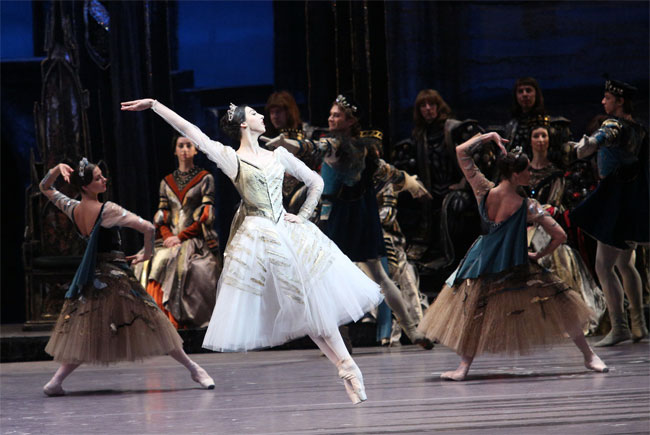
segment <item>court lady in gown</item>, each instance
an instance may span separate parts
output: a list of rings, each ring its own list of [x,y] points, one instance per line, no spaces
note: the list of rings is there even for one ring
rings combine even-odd
[[[318,175],[282,147],[272,152],[259,147],[258,138],[265,130],[262,115],[247,106],[231,106],[221,121],[221,128],[240,145],[237,151],[209,138],[196,127],[152,98],[122,103],[122,110],[139,111],[150,108],[191,141],[214,162],[234,184],[243,200],[231,227],[231,236],[224,254],[224,267],[219,281],[217,299],[203,346],[217,351],[242,351],[277,345],[308,334],[324,353],[336,365],[352,403],[358,403],[366,399],[361,371],[349,355],[338,330],[338,325],[357,320],[382,300],[378,286],[368,278],[313,224],[307,220],[317,203],[323,188],[323,181]],[[298,215],[287,214],[282,205],[282,183],[285,171],[304,182],[308,189],[307,197]]]
[[[152,259],[144,263],[142,268],[136,268],[136,274],[147,290],[175,327],[207,327],[215,302],[217,281],[221,270],[222,262],[217,233],[212,226],[215,218],[214,207],[215,182],[212,175],[207,171],[195,166],[193,160],[197,152],[193,144],[186,138],[181,136],[174,138],[174,152],[178,161],[178,168],[161,181],[159,191],[159,206],[153,220],[158,234]]]
[[[600,372],[608,371],[607,367],[590,348],[583,335],[583,327],[593,315],[578,293],[572,290],[557,277],[537,264],[536,260],[549,254],[567,239],[564,231],[536,201],[519,195],[517,189],[530,183],[529,158],[519,150],[507,154],[503,145],[506,141],[494,132],[473,137],[456,148],[461,169],[474,192],[482,219],[489,232],[476,240],[446,284],[432,306],[427,311],[418,328],[431,339],[436,339],[462,356],[457,370],[442,373],[442,379],[464,380],[474,358],[484,353],[526,354],[539,346],[549,346],[565,339],[565,333],[570,336],[583,354],[585,367]],[[503,153],[498,162],[502,180],[497,186],[485,178],[476,165],[472,157],[476,148],[489,141],[497,143]],[[539,252],[527,253],[526,224],[541,225],[551,238],[549,244]]]

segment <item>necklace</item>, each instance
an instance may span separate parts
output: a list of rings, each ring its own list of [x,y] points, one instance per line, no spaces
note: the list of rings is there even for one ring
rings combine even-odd
[[[196,166],[185,172],[183,172],[177,169],[172,173],[174,179],[179,189],[183,190],[188,183],[203,169]]]

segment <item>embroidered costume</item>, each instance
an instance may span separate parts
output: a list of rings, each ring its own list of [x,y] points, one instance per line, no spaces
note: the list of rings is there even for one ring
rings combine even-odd
[[[327,336],[338,333],[338,325],[358,319],[382,300],[378,286],[368,278],[313,224],[307,220],[318,201],[323,186],[321,178],[283,148],[275,149],[271,163],[262,168],[241,158],[234,149],[211,140],[195,126],[184,120],[157,101],[151,108],[189,139],[215,163],[234,184],[243,199],[232,225],[231,234],[224,256],[224,267],[219,281],[217,299],[203,345],[209,349],[221,351],[238,351],[273,346],[304,335]],[[300,224],[284,220],[285,211],[282,204],[282,183],[285,171],[304,182],[308,187],[308,194],[298,216],[303,219]]]
[[[600,319],[603,317],[606,307],[603,293],[577,251],[564,242],[556,248],[551,254],[540,259],[538,263],[555,274],[571,288],[580,292],[584,301],[595,313],[595,317],[586,328],[591,332],[595,332],[598,328]],[[537,169],[531,167],[530,190],[531,196],[543,205],[558,220],[563,220],[568,213],[565,207],[565,186],[566,182],[563,172],[550,162],[547,166]],[[550,241],[550,237],[540,225],[532,225],[528,227],[529,246],[540,252]]]
[[[167,354],[176,349],[182,349],[182,340],[174,328],[137,280],[129,266],[121,249],[118,227],[128,227],[145,232],[145,244],[153,245],[153,231],[146,231],[147,226],[141,218],[112,202],[106,202],[102,206],[92,231],[86,239],[87,247],[80,266],[65,296],[65,301],[45,351],[54,357],[55,361],[65,363],[109,364],[114,362],[140,360],[147,357]],[[41,183],[41,190],[74,224],[78,231],[73,212],[80,201],[69,198],[47,184],[49,172]]]
[[[177,170],[166,176],[160,183],[158,210],[153,219],[160,237],[156,240],[154,256],[149,262],[136,269],[136,273],[147,290],[165,312],[175,326],[187,326],[204,327],[208,324],[216,298],[217,283],[222,267],[222,263],[217,234],[213,228],[215,215],[213,206],[215,185],[213,175],[195,166],[185,174]],[[164,246],[162,242],[172,236],[180,238],[181,244],[169,248]]]
[[[488,233],[477,239],[452,275],[448,279],[439,296],[425,314],[419,328],[429,339],[437,339],[444,345],[453,349],[460,355],[472,357],[485,353],[527,354],[537,346],[547,346],[565,339],[564,332],[570,329],[567,325],[577,325],[581,328],[588,323],[593,314],[580,297],[556,276],[528,259],[526,233],[527,222],[533,224],[544,216],[545,212],[535,200],[524,198],[518,210],[504,221],[496,223],[489,220],[485,207],[486,199],[493,185],[478,170],[469,156],[459,164],[470,165],[468,178],[478,202],[481,219],[489,228]]]
[[[583,158],[597,152],[598,169],[601,180],[597,188],[579,205],[570,214],[571,222],[602,243],[621,249],[629,249],[629,242],[646,243],[650,241],[648,223],[650,219],[649,204],[648,135],[646,129],[639,122],[618,118],[611,118],[604,121],[599,130],[590,137],[583,138],[583,143],[578,149],[578,157]]]

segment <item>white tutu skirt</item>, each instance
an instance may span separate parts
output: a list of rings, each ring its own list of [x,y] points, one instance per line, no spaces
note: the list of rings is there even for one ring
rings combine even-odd
[[[295,223],[286,222],[283,216],[277,224],[266,218],[247,216],[224,253],[224,267],[218,285],[217,301],[203,343],[204,348],[219,351],[242,351],[279,345],[287,341],[307,335],[328,336],[335,332],[339,325],[357,320],[380,303],[383,297],[378,286],[371,280],[340,251],[338,247],[311,222]]]

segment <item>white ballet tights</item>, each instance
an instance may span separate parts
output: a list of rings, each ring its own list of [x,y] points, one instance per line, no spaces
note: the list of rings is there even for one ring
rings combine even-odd
[[[634,249],[622,250],[598,241],[597,248],[595,269],[601,285],[604,291],[613,327],[615,322],[625,318],[624,313],[623,296],[624,292],[628,299],[631,310],[638,310],[642,309],[642,293],[641,280],[639,274],[634,265],[635,261]],[[615,272],[615,268],[618,270],[623,282],[622,284]]]
[[[332,363],[336,365],[342,361],[352,359],[338,330],[336,330],[330,337],[318,336],[309,336],[316,344],[323,353]]]
[[[380,286],[385,298],[386,302],[397,317],[405,330],[408,329],[407,333],[416,326],[415,325],[402,298],[400,291],[394,283],[386,273],[379,259],[374,259],[363,262],[359,262],[355,263],[364,273]]]

